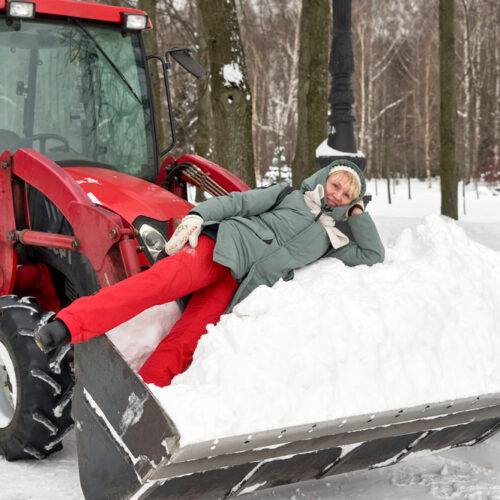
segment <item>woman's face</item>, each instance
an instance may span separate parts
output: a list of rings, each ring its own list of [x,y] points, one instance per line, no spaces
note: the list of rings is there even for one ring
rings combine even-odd
[[[350,194],[350,178],[348,174],[339,175],[334,173],[327,178],[326,185],[326,202],[330,207],[342,206],[350,204],[355,199]]]

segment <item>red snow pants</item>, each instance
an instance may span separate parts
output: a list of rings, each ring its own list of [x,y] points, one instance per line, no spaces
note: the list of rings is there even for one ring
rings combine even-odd
[[[132,276],[110,287],[103,288],[96,295],[80,298],[58,313],[56,317],[64,322],[71,334],[71,343],[82,342],[104,333],[135,316],[147,308],[172,301],[189,294],[193,294],[183,314],[142,367],[139,372],[145,382],[161,386],[169,385],[173,377],[185,370],[190,363],[199,339],[206,331],[206,324],[217,322],[226,309],[238,285],[232,276],[229,269],[213,261],[212,257],[215,244],[213,240],[203,235],[199,239],[197,248],[193,249],[187,244],[180,252],[159,261],[146,271]]]

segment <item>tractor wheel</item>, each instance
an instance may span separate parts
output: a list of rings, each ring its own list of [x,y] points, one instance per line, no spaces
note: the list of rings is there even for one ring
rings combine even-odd
[[[37,304],[36,299],[30,297],[20,298],[14,295],[0,297],[0,453],[8,460],[31,458],[42,459],[62,448],[62,439],[73,426],[70,403],[74,385],[74,378],[68,357],[69,345],[63,347],[45,355],[36,345],[33,336],[33,331],[39,324],[47,321],[53,313],[45,313]]]

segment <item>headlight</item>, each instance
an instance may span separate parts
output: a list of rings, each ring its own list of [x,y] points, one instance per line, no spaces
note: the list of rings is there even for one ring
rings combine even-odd
[[[140,226],[139,230],[139,234],[141,238],[149,253],[153,259],[155,261],[162,250],[163,250],[166,243],[166,240],[160,231],[148,224],[145,223]]]
[[[148,26],[148,16],[140,14],[132,14],[126,13],[123,17],[123,28],[133,30],[145,30]]]
[[[12,0],[7,3],[7,17],[30,18],[35,18],[35,13],[36,7],[34,2],[28,1],[16,1]]]

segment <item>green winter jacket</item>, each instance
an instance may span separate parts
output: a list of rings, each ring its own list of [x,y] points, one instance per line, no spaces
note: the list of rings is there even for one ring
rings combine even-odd
[[[384,261],[384,249],[375,226],[369,214],[365,213],[349,217],[347,221],[355,239],[344,246],[335,250],[332,246],[325,230],[305,204],[303,193],[314,189],[320,182],[324,187],[331,165],[318,171],[303,182],[300,190],[295,190],[285,197],[274,209],[270,210],[280,193],[287,185],[283,183],[273,185],[267,188],[240,192],[233,192],[226,196],[213,198],[198,205],[191,211],[203,217],[204,226],[219,224],[213,257],[214,261],[231,269],[232,274],[240,284],[229,306],[228,311],[247,296],[259,285],[271,286],[280,279],[289,280],[293,278],[293,270],[308,265],[322,257],[336,257],[349,266],[360,264],[370,265]],[[345,219],[347,211],[365,194],[366,185],[362,174],[356,165],[349,162],[349,166],[357,171],[362,183],[360,197],[348,206],[330,208],[323,198],[322,211],[337,221]]]

